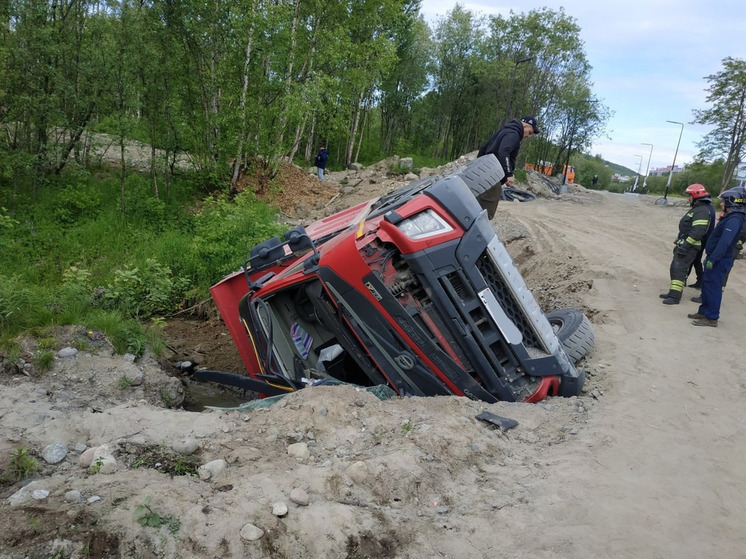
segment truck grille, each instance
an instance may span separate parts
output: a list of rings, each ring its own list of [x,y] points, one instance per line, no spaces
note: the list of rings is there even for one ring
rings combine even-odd
[[[484,252],[477,262],[476,267],[492,291],[505,313],[512,321],[522,334],[523,338],[523,342],[525,346],[539,349],[544,349],[521,307],[515,299],[509,286],[506,284],[501,275],[492,262],[487,252]]]

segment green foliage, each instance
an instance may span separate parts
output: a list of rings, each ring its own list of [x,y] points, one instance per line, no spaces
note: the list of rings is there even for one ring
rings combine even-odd
[[[154,511],[150,505],[151,501],[151,497],[147,496],[142,504],[137,506],[135,510],[135,518],[140,525],[147,527],[157,528],[164,525],[172,534],[176,534],[180,528],[180,520],[172,515],[162,515]]]
[[[746,74],[746,60],[727,57],[722,60],[722,70],[705,78],[709,83],[707,101],[709,108],[694,111],[694,123],[710,126],[711,130],[699,145],[701,151],[699,157],[704,160],[722,159],[724,165],[717,192],[721,192],[729,185],[737,165],[746,157]]]
[[[24,281],[18,276],[7,276],[0,274],[0,331],[9,330],[19,331],[32,323],[27,311],[31,308],[36,299],[34,291],[26,285]]]
[[[126,376],[127,375],[123,375],[118,379],[117,383],[118,387],[122,390],[125,390],[131,387],[133,380]]]
[[[0,247],[2,247],[8,243],[8,241],[6,237],[6,233],[10,233],[18,224],[18,222],[7,214],[6,208],[0,206]]]
[[[248,256],[251,247],[275,235],[281,234],[282,230],[275,222],[276,211],[264,204],[258,202],[250,192],[243,192],[236,196],[232,204],[225,196],[209,199],[194,220],[194,231],[189,248],[181,262],[182,273],[195,279],[199,285],[211,285],[240,266]]]
[[[160,313],[170,312],[177,308],[189,284],[189,279],[182,277],[174,277],[169,268],[158,263],[155,259],[149,258],[144,263],[141,268],[126,268],[115,271],[113,282],[108,285],[102,297],[102,303],[105,308],[116,309],[130,316],[137,317],[147,317]]]
[[[90,218],[95,217],[96,212],[100,203],[100,197],[97,191],[92,187],[83,183],[65,186],[57,196],[56,205],[53,211],[54,218],[59,222],[64,224],[69,225],[79,220],[83,217]]]
[[[152,317],[150,323],[145,328],[145,335],[146,343],[156,357],[159,357],[163,355],[166,349],[164,333],[166,321],[160,317]]]
[[[98,457],[89,467],[89,472],[93,475],[94,475],[98,474],[100,470],[104,463],[104,461],[102,457]]]
[[[11,454],[8,469],[8,473],[13,481],[19,481],[27,478],[37,470],[38,466],[36,461],[30,454],[28,450],[22,447],[19,447]]]
[[[50,370],[54,361],[54,353],[47,349],[40,349],[35,352],[33,356],[32,361],[39,371],[44,372]]]
[[[143,325],[136,320],[125,317],[120,311],[107,311],[98,309],[91,311],[86,317],[86,322],[92,329],[103,331],[118,353],[131,353],[137,356],[141,356],[146,348],[146,336]]]
[[[38,345],[39,349],[44,350],[54,350],[57,346],[57,342],[54,338],[46,337],[47,338],[42,338],[38,340]]]

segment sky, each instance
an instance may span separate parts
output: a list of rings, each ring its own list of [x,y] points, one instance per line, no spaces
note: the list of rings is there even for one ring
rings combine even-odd
[[[587,59],[592,67],[591,78],[593,94],[614,113],[607,126],[607,138],[599,138],[594,143],[591,154],[640,172],[672,165],[675,156],[677,167],[690,163],[699,151],[696,145],[711,128],[692,124],[693,109],[708,109],[706,88],[710,85],[705,78],[722,70],[722,59],[727,57],[746,59],[746,3],[742,0],[625,0],[540,0],[521,2],[514,0],[472,0],[457,2],[476,15],[501,15],[508,18],[511,11],[517,14],[544,7],[557,11],[561,8],[578,23]],[[431,26],[455,7],[457,0],[422,0],[421,12]],[[666,121],[676,121],[684,125],[673,124]]]

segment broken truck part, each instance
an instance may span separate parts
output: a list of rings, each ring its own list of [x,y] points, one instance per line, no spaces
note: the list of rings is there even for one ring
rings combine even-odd
[[[303,227],[298,227],[252,248],[243,268],[211,287],[211,294],[252,379],[267,383],[277,390],[293,391],[326,378],[366,386],[386,384],[402,396],[457,395],[487,401],[539,401],[550,395],[572,396],[581,393],[585,375],[568,355],[556,330],[539,307],[475,196],[502,178],[502,168],[492,155],[478,159],[454,175],[429,177],[410,184],[377,199],[365,202]],[[592,332],[581,334],[582,344],[573,351],[584,353],[592,343]],[[567,320],[560,320],[564,339],[578,338],[567,332]],[[583,328],[591,327],[583,316]]]

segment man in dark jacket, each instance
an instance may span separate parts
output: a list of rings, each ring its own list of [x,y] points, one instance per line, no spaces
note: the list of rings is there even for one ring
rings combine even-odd
[[[679,223],[679,232],[677,238],[674,242],[673,258],[670,267],[670,284],[668,292],[660,295],[665,305],[674,305],[680,302],[686,278],[692,265],[696,258],[706,236],[712,229],[714,221],[714,212],[711,199],[704,186],[700,184],[691,184],[684,190],[689,196],[689,201],[691,208],[681,219]]]
[[[317,172],[319,180],[323,180],[324,176],[324,172],[327,162],[329,154],[328,150],[324,146],[320,146],[319,151],[315,158],[314,164],[317,168]]]
[[[732,188],[721,193],[720,197],[725,207],[725,213],[711,234],[706,244],[704,270],[702,285],[702,302],[697,313],[689,314],[693,325],[718,327],[724,282],[734,261],[734,250],[742,231],[745,219],[744,190],[740,188]]]
[[[536,117],[525,117],[521,119],[513,119],[506,124],[496,132],[490,138],[479,150],[478,157],[493,153],[500,163],[505,173],[504,177],[500,182],[477,197],[478,202],[483,209],[487,210],[489,219],[493,218],[502,195],[502,185],[505,184],[509,187],[513,187],[514,181],[515,162],[523,139],[540,132],[537,125]]]

